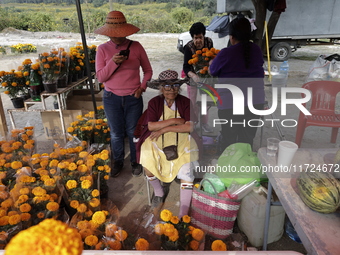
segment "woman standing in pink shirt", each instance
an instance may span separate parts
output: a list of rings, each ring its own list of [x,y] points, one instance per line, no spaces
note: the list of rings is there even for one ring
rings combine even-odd
[[[142,94],[146,89],[146,82],[152,78],[152,68],[146,52],[139,42],[129,40],[126,37],[140,31],[138,27],[127,23],[124,14],[118,11],[110,11],[107,16],[105,25],[95,30],[95,33],[107,36],[111,39],[107,42],[98,46],[96,57],[96,73],[98,81],[103,83],[105,86],[103,98],[104,109],[110,127],[112,158],[115,161],[111,171],[111,176],[114,177],[118,176],[124,165],[124,139],[126,134],[128,136],[130,148],[130,158],[133,176],[140,176],[142,173],[142,166],[136,162],[136,148],[133,140],[135,128],[143,110],[143,103]],[[141,82],[140,71],[141,67],[144,75]]]

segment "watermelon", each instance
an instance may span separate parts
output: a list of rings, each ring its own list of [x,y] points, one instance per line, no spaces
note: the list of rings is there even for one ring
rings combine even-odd
[[[331,213],[337,210],[340,205],[340,184],[338,180],[331,174],[326,172],[302,172],[300,176],[297,181],[297,185],[300,193],[300,197],[305,204],[310,208],[315,211],[322,213]]]

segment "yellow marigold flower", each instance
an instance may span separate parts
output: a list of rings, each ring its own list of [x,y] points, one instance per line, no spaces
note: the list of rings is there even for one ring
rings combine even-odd
[[[100,155],[100,159],[105,160],[109,159],[109,155],[105,153],[101,153]]]
[[[78,169],[79,172],[85,173],[89,170],[88,169],[87,165],[83,164],[79,165],[77,169]]]
[[[21,221],[27,221],[31,219],[31,214],[27,213],[22,213],[21,216]]]
[[[9,198],[5,200],[1,203],[1,207],[4,208],[8,208],[12,206],[13,204],[13,200],[10,198]]]
[[[106,216],[104,212],[102,211],[98,211],[94,213],[92,217],[92,220],[96,223],[100,225],[101,224],[103,224],[106,220]]]
[[[170,210],[165,209],[161,211],[160,216],[161,219],[166,222],[170,221],[170,220],[172,216],[172,212],[168,211]]]
[[[178,240],[179,238],[179,234],[177,229],[174,229],[171,235],[168,236],[169,240],[174,242]]]
[[[86,245],[91,246],[93,246],[97,244],[98,242],[98,237],[94,235],[89,235],[91,236],[87,236],[84,241]]]
[[[110,237],[114,236],[114,234],[118,229],[117,225],[112,223],[110,223],[106,225],[105,230],[105,235],[106,237]]]
[[[109,180],[109,175],[105,175],[104,178],[104,180]]]
[[[213,242],[211,246],[211,250],[214,251],[227,251],[227,247],[225,243],[221,240],[217,240],[213,241]]]
[[[18,161],[13,161],[11,164],[11,168],[16,169],[14,170],[21,168],[22,166],[22,162]]]
[[[195,240],[191,240],[189,244],[190,248],[191,249],[195,251],[197,251],[199,248],[199,242]]]
[[[66,187],[69,189],[73,189],[77,187],[77,181],[75,180],[68,180],[66,184]]]
[[[82,213],[86,212],[87,208],[87,206],[83,203],[81,204],[77,207],[77,211],[81,213]]]
[[[25,230],[21,231],[11,239],[9,243],[6,247],[6,254],[14,254],[26,255],[33,254],[38,255],[57,254],[78,255],[82,254],[83,246],[82,240],[77,230],[70,227],[65,223],[55,220],[51,219],[47,219],[36,225],[31,227]]]
[[[31,206],[27,203],[23,203],[25,204],[20,205],[19,210],[24,213],[25,212],[29,212],[31,210]]]
[[[89,203],[91,207],[93,207],[94,208],[99,206],[100,204],[100,200],[96,198],[92,198],[94,199],[91,199]]]
[[[49,178],[44,181],[44,185],[48,186],[52,186],[52,187],[56,184],[54,179],[53,178]]]
[[[185,223],[190,223],[191,219],[190,216],[186,215],[185,214],[182,218],[182,221]]]
[[[82,190],[83,189],[89,189],[90,188],[92,184],[91,181],[87,180],[83,180],[81,183]]]
[[[200,241],[203,239],[204,235],[204,233],[201,229],[195,228],[192,232],[192,236],[195,240]]]
[[[93,230],[97,230],[98,229],[100,225],[95,222],[92,220],[90,220],[89,223],[89,228]],[[89,211],[91,211],[90,209]]]
[[[9,220],[8,221],[10,225],[14,225],[18,224],[21,220],[21,216],[18,214],[13,215],[9,216]]]
[[[84,158],[88,156],[88,152],[84,151],[81,151],[79,154],[79,155],[80,158]]]
[[[128,237],[128,233],[124,230],[121,229],[115,232],[115,239],[119,241],[123,241]]]
[[[68,168],[71,172],[72,171],[77,169],[77,165],[73,162],[69,164]]]
[[[100,193],[98,189],[93,189],[91,193],[91,194],[93,197],[97,197],[101,194]]]
[[[18,203],[20,204],[24,203],[29,199],[28,195],[20,195],[17,200]]]
[[[114,240],[108,240],[107,243],[111,250],[120,250],[122,246],[120,241]]]
[[[146,239],[142,238],[139,238],[135,244],[136,251],[137,250],[148,250],[149,248],[149,243]]]
[[[57,211],[59,208],[59,204],[56,202],[49,202],[48,204],[47,202],[46,208],[47,210],[52,211]]]
[[[4,216],[0,218],[0,226],[4,226],[8,225],[9,221],[9,216]]]
[[[58,160],[54,159],[50,161],[49,166],[50,167],[57,167],[59,162]]]
[[[73,200],[70,202],[70,206],[75,209],[77,209],[79,206],[80,205],[78,201],[77,200]]]
[[[32,191],[32,193],[36,196],[42,196],[46,194],[46,190],[40,187],[35,187]]]

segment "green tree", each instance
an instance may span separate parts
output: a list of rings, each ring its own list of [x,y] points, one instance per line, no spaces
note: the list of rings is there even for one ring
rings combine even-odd
[[[193,21],[194,17],[194,16],[193,12],[189,9],[185,7],[178,7],[180,8],[175,8],[171,13],[171,15],[174,21],[178,24],[190,23]]]

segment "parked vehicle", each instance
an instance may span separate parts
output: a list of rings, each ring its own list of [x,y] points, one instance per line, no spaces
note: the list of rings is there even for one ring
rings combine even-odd
[[[305,45],[328,44],[336,44],[340,43],[340,17],[339,13],[340,7],[340,0],[325,0],[321,2],[318,0],[286,0],[287,6],[286,10],[281,15],[277,24],[269,47],[272,60],[277,61],[284,61],[290,58],[292,52]],[[228,31],[228,24],[234,16],[230,15],[225,15],[221,17],[215,17],[207,28],[206,36],[212,38],[215,48],[220,49],[227,46],[229,38],[225,32],[223,33],[220,32],[223,24],[223,31]],[[254,7],[251,0],[241,0],[237,1],[223,0],[217,0],[217,13],[252,12],[255,18]],[[179,35],[177,49],[183,53],[183,48],[186,43],[192,39],[188,31]],[[223,23],[220,19],[228,20],[229,22]],[[221,26],[212,26],[214,22],[215,25],[221,24]]]

